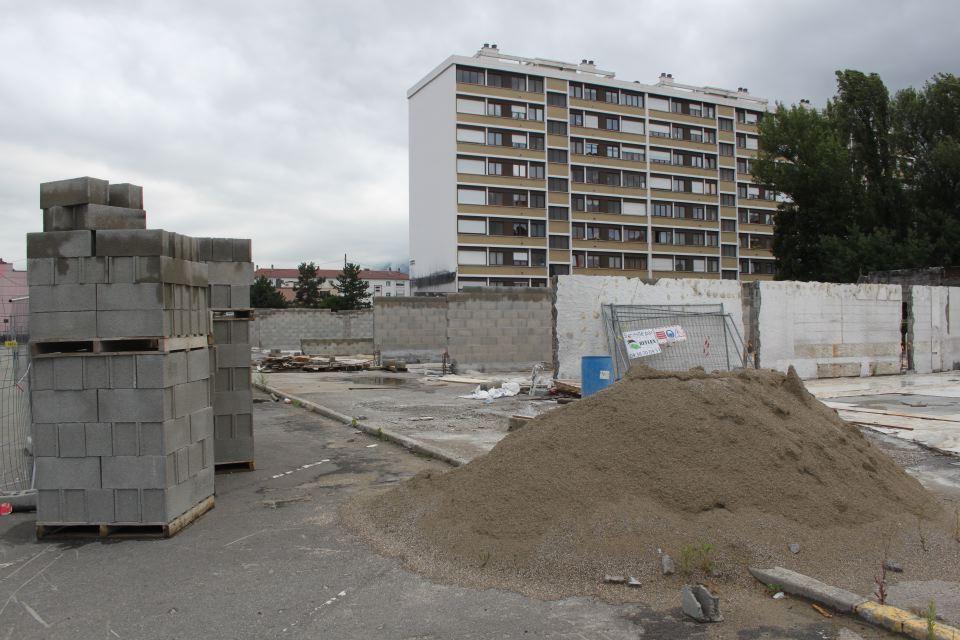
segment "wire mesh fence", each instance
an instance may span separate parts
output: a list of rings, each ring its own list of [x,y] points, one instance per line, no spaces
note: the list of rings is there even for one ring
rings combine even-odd
[[[622,377],[633,362],[640,362],[653,368],[666,371],[683,371],[700,366],[707,371],[729,370],[746,366],[745,350],[743,340],[730,315],[724,312],[723,305],[611,305],[602,306],[609,350],[613,358],[617,378]]]
[[[29,439],[31,420],[28,381],[30,362],[29,349],[28,298],[14,298],[9,303],[9,322],[0,339],[0,491],[20,491],[32,488],[32,475],[33,466]]]

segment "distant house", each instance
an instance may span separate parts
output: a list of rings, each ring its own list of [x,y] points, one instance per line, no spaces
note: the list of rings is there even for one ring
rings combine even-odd
[[[28,295],[27,274],[26,270],[15,270],[12,264],[0,259],[0,336],[13,334],[12,325],[13,321],[12,316],[19,312],[10,300],[24,297]]]
[[[360,277],[367,282],[371,296],[397,297],[410,295],[408,274],[396,271],[360,270]],[[265,276],[276,286],[288,301],[292,301],[295,296],[293,288],[297,281],[299,273],[297,268],[274,268],[258,268],[255,272],[255,277]],[[320,287],[321,296],[329,295],[338,293],[336,286],[341,270],[318,270],[318,277],[325,278]]]

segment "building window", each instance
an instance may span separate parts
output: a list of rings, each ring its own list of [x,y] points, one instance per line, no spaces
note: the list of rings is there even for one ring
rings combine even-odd
[[[555,192],[568,192],[568,183],[567,179],[561,178],[556,178],[552,177],[548,179],[548,190]]]
[[[643,107],[643,98],[641,94],[628,91],[621,91],[620,98],[620,103],[627,106],[639,107]]]
[[[673,216],[672,206],[670,203],[658,202],[653,202],[653,208],[652,215],[659,217],[667,217],[672,218]]]
[[[721,246],[721,255],[725,257],[736,257],[737,253],[737,247],[738,246],[734,245],[725,244]]]
[[[545,167],[543,164],[535,163],[530,163],[529,168],[529,177],[533,179],[544,179],[545,175]]]
[[[544,89],[544,82],[542,77],[528,76],[528,84],[527,91],[534,93],[543,93]]]
[[[646,242],[646,229],[635,227],[625,227],[625,241],[630,242]]]
[[[731,181],[731,182],[735,180],[735,170],[728,168],[719,168],[719,176],[721,181]]]
[[[482,218],[458,218],[458,233],[465,234],[486,234],[486,221]]]
[[[625,171],[622,173],[623,177],[623,187],[640,188],[645,188],[645,175],[640,173]]]
[[[484,71],[480,69],[474,69],[466,67],[461,67],[457,66],[457,83],[478,84],[484,84]]]
[[[545,193],[541,192],[530,192],[530,208],[544,208],[546,205]]]
[[[529,136],[529,148],[533,150],[544,150],[545,146],[545,140],[544,135],[540,134],[535,134],[531,133]]]
[[[551,235],[549,238],[549,247],[552,249],[569,249],[569,240],[567,236],[561,235]]]
[[[723,219],[721,222],[721,231],[728,232],[736,232],[736,221],[731,219]]]
[[[551,106],[566,107],[567,103],[567,96],[561,93],[547,92],[547,104]]]
[[[559,163],[566,164],[568,161],[568,151],[561,149],[555,149],[551,148],[547,150],[547,157],[549,162],[554,163]]]
[[[541,221],[530,221],[530,237],[546,237],[546,225],[545,221],[539,220]]]
[[[728,132],[733,131],[733,120],[728,118],[718,118],[718,126],[719,130]]]
[[[535,121],[544,121],[544,112],[542,107],[535,105],[530,105],[527,110],[527,119]]]
[[[547,125],[547,129],[549,134],[556,135],[566,135],[568,130],[567,123],[562,121],[552,120],[548,120]]]
[[[549,206],[549,219],[554,220],[569,220],[569,212],[567,207],[557,206]]]
[[[734,145],[726,143],[719,143],[719,152],[720,156],[729,157],[734,156]]]
[[[736,206],[736,201],[735,196],[732,194],[721,193],[720,196],[720,202],[721,206]]]

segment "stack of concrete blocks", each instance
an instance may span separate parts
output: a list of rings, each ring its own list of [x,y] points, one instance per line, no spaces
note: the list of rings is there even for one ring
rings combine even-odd
[[[250,306],[250,291],[254,273],[250,239],[199,238],[201,258],[207,262],[214,338],[212,369],[214,380],[213,402],[214,418],[214,458],[217,465],[245,465],[252,470],[254,462],[254,441],[252,411],[251,370],[251,347],[250,328],[252,313]]]
[[[165,231],[146,229],[141,188],[133,185],[109,185],[103,180],[81,178],[40,185],[45,231],[27,236],[28,278],[31,300],[31,397],[38,497],[37,528],[71,525],[168,525],[182,516],[213,505],[213,417],[211,394],[207,265],[199,259],[199,245],[195,239]]]

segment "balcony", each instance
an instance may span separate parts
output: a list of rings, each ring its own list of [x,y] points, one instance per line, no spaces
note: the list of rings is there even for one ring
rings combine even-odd
[[[716,256],[719,255],[719,247],[713,246],[683,245],[653,243],[653,251],[657,253],[686,254],[690,254]]]
[[[543,103],[545,100],[545,94],[514,90],[500,87],[492,87],[484,85],[461,83],[457,83],[456,88],[458,93],[470,94],[503,98],[512,100]]]
[[[772,274],[740,274],[740,279],[747,282],[754,281],[771,281],[776,277]]]
[[[653,188],[650,191],[651,197],[659,199],[679,200],[684,201],[703,202],[713,204],[718,203],[718,195],[714,194],[704,194]]]
[[[457,142],[457,149],[458,153],[476,154],[514,158],[521,158],[545,161],[546,152],[542,150],[534,150],[526,148],[519,148],[496,145],[489,145],[477,143]]]
[[[496,205],[457,204],[457,212],[463,214],[496,215],[515,217],[542,218],[546,218],[546,208],[517,207]]]
[[[725,168],[736,168],[736,161],[734,157],[724,156],[718,156],[718,166]]]
[[[633,270],[590,267],[574,267],[570,271],[575,275],[611,276],[640,277],[645,277],[647,273],[647,268]]]
[[[735,152],[737,157],[752,158],[756,158],[758,155],[758,151],[737,146]]]
[[[590,250],[592,249],[610,252],[624,251],[637,252],[646,252],[649,248],[648,242],[632,241],[622,241],[591,239],[572,239],[572,246],[574,250]]]
[[[774,230],[774,225],[769,225],[757,223],[740,223],[739,225],[739,231],[744,232],[766,234],[772,235]]]
[[[771,250],[758,248],[747,248],[739,247],[739,254],[741,258],[751,257],[762,258],[773,258],[773,254]]]
[[[728,218],[737,219],[737,211],[736,207],[732,206],[720,206],[720,218]]]
[[[573,192],[580,193],[602,195],[616,195],[640,198],[646,198],[648,191],[646,188],[638,188],[592,183],[587,183],[573,182],[571,188]]]
[[[568,113],[567,108],[563,107],[555,106],[547,106],[547,117],[552,119],[559,120],[567,121],[568,117]]]
[[[716,272],[704,272],[682,271],[653,271],[653,277],[656,278],[690,279],[720,279],[720,274]]]
[[[737,132],[750,133],[755,135],[759,134],[759,126],[756,124],[752,124],[742,123],[737,121],[735,125]]]
[[[749,206],[750,208],[773,209],[777,209],[779,203],[775,200],[771,200],[764,198],[738,196],[738,201],[741,206]]]
[[[663,136],[651,136],[650,140],[650,144],[656,146],[661,146],[671,148],[679,148],[707,152],[717,154],[717,143],[710,143],[698,142],[691,140],[686,140]]]
[[[718,130],[717,134],[717,138],[719,142],[731,143],[735,143],[736,138],[734,132]]]
[[[569,165],[564,163],[551,163],[548,165],[547,172],[549,177],[569,177]]]
[[[718,169],[707,169],[699,167],[657,162],[650,162],[650,169],[652,173],[662,173],[674,175],[688,175],[707,177],[716,179],[718,176]]]
[[[696,116],[668,111],[649,109],[649,118],[653,119],[670,121],[714,128],[716,127],[716,119]]]
[[[580,109],[599,112],[613,113],[641,118],[645,117],[645,112],[644,108],[601,101],[595,101],[576,98],[570,98],[568,101],[570,107]]]
[[[570,260],[570,251],[566,249],[550,249],[548,253],[548,261],[552,263],[560,263],[569,264]]]
[[[461,124],[475,124],[488,126],[497,128],[541,132],[545,131],[545,123],[541,121],[522,119],[518,118],[458,113],[457,116],[457,122]]]
[[[566,94],[568,90],[567,81],[562,79],[550,78],[546,78],[546,88],[553,91],[558,91]]]
[[[625,224],[646,224],[648,217],[644,216],[627,214],[617,214],[598,212],[571,211],[571,219],[577,222],[609,222]]]
[[[547,275],[547,267],[512,266],[504,265],[500,266],[468,265],[458,265],[458,274],[462,276],[469,275],[485,275],[508,276],[532,276],[543,277]]]
[[[475,184],[494,185],[506,186],[514,188],[525,188],[544,189],[546,185],[546,179],[537,179],[495,175],[481,175],[457,173],[457,181],[460,183]]]
[[[548,220],[548,233],[553,234],[570,234],[570,224],[569,220]]]
[[[620,158],[616,158],[599,155],[570,154],[571,163],[595,166],[616,167],[638,172],[646,171],[648,164],[644,161],[627,160]]]
[[[738,244],[739,241],[737,232],[725,232],[721,232],[720,239],[721,243],[726,244]]]
[[[605,139],[641,143],[646,143],[646,136],[639,134],[633,134],[596,128],[589,128],[577,126],[569,126],[571,136]]]
[[[715,220],[710,221],[690,218],[672,218],[654,217],[652,225],[661,227],[665,226],[677,228],[694,229],[708,229],[714,231],[718,230],[719,226],[719,222]]]
[[[721,257],[721,269],[739,269],[738,259],[735,257]]]
[[[567,136],[558,135],[554,134],[547,134],[547,146],[549,147],[566,149],[569,145],[569,140]]]
[[[569,194],[566,192],[549,192],[547,200],[549,205],[556,205],[565,206],[569,204]]]
[[[736,193],[736,183],[732,181],[719,181],[719,191],[729,193]]]
[[[501,236],[477,234],[468,234],[458,233],[458,244],[508,246],[523,247],[546,248],[546,238],[540,237],[516,236]]]

